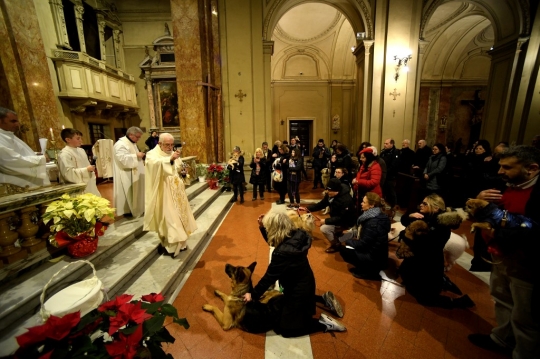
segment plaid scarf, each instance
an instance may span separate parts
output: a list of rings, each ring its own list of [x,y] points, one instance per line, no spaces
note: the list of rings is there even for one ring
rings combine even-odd
[[[360,216],[357,221],[357,225],[360,225],[365,221],[369,219],[377,217],[380,213],[382,213],[380,208],[378,207],[373,207],[363,212]]]

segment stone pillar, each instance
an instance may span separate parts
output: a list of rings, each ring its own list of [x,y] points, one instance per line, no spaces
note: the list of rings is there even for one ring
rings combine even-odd
[[[58,122],[59,115],[43,41],[33,0],[4,0],[0,16],[0,38],[5,40],[0,42],[0,61],[6,78],[3,83],[7,84],[7,88],[2,88],[0,92],[4,94],[0,100],[1,104],[9,107],[18,113],[18,117],[21,124],[22,134],[20,138],[36,151],[40,151],[39,137],[50,138],[49,128],[53,129],[56,138],[59,138],[60,126]]]
[[[367,134],[369,134],[370,128],[370,123],[369,119],[370,117],[370,113],[371,91],[369,90],[371,83],[372,64],[371,57],[371,49],[374,43],[374,40],[363,40],[364,49],[363,70],[362,93],[362,115],[361,122],[362,120],[361,136],[365,136]]]
[[[263,48],[264,70],[264,86],[268,103],[271,103],[271,99],[272,97],[271,92],[272,88],[271,79],[272,78],[271,71],[271,60],[274,50],[274,41],[263,41]],[[272,123],[275,123],[276,127],[279,125],[279,121],[272,121],[272,106],[265,106],[265,116],[266,120],[265,122],[264,133],[262,133],[262,140],[256,142],[257,146],[263,142],[273,138],[273,132]],[[271,149],[272,143],[270,140],[269,146]],[[276,128],[275,133],[279,132]]]
[[[150,74],[147,74],[145,78],[146,83],[147,95],[148,103],[149,107],[150,123],[150,128],[153,129],[159,128],[158,127],[156,123],[156,119],[154,102],[153,91],[153,83],[150,78]]]
[[[97,15],[98,24],[98,28],[99,38],[101,53],[101,60],[106,61],[106,56],[105,35],[105,31],[106,23],[104,19],[104,16],[100,14]]]
[[[49,0],[51,11],[56,30],[57,40],[57,46],[71,50],[73,48],[70,46],[65,20],[62,2],[61,0]]]
[[[173,30],[180,122],[180,138],[187,143],[184,152],[196,156],[203,162],[213,162],[218,160],[219,146],[218,139],[219,127],[217,123],[217,116],[208,116],[216,111],[217,97],[208,95],[215,93],[211,86],[201,84],[208,83],[216,88],[215,83],[211,83],[216,77],[214,71],[214,58],[220,55],[213,53],[217,50],[213,45],[214,40],[218,43],[219,39],[215,39],[211,28],[213,20],[211,13],[211,2],[207,0],[171,0],[171,10]]]
[[[81,2],[81,4],[79,4],[75,5],[75,11],[76,23],[81,52],[86,53],[86,47],[84,35],[83,18],[84,11],[84,7]]]
[[[121,41],[120,37],[121,31],[122,30],[116,29],[114,30],[113,31],[113,35],[115,55],[115,60],[116,68],[120,69],[122,68],[121,61],[121,54],[120,49]]]
[[[418,115],[420,99],[420,92],[422,75],[422,71],[424,62],[423,58],[429,42],[424,40],[420,40],[418,46],[418,54],[416,76],[415,94],[414,99],[416,105],[413,110],[413,116],[412,120],[407,123],[408,126],[404,130],[403,138],[407,138],[410,139],[411,143],[416,143],[416,131],[418,123]]]
[[[496,47],[489,52],[492,58],[489,78],[487,99],[482,119],[482,127],[480,137],[487,140],[491,143],[496,143],[502,140],[509,140],[508,136],[510,135],[513,109],[519,88],[518,84],[521,79],[515,76],[516,68],[520,62],[521,46],[524,42],[522,38],[518,40]]]

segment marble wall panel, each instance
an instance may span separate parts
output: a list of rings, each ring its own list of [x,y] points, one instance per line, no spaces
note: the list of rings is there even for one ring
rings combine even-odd
[[[202,70],[203,66],[202,52],[200,34],[199,5],[199,0],[171,0],[171,10],[175,48],[176,69],[179,107],[181,137],[186,143],[185,153],[197,156],[201,162],[212,162],[217,160],[212,156],[211,145],[213,141],[210,129],[206,123],[206,111],[204,103],[204,90],[196,83],[203,80]]]
[[[30,131],[25,134],[27,143],[32,147],[37,148],[38,137],[50,137],[49,128],[53,128],[55,140],[60,140],[59,133],[61,129],[58,111],[48,65],[47,58],[33,0],[4,0],[5,7],[4,20],[11,39],[10,43],[13,61],[18,64],[16,72],[10,75],[20,79],[9,84],[13,100],[16,96],[18,101],[13,101],[14,109],[18,112],[21,123],[29,127]],[[25,93],[23,97],[13,95],[21,92]],[[54,31],[54,29],[44,29],[44,31]]]

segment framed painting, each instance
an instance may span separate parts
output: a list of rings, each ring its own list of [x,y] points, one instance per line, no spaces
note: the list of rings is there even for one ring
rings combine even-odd
[[[157,106],[160,117],[161,128],[179,127],[180,121],[179,117],[178,104],[177,86],[175,81],[162,81],[157,84],[158,106]]]

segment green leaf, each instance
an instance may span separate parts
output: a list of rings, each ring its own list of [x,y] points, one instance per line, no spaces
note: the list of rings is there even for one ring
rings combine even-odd
[[[77,214],[75,213],[77,212],[72,209],[68,209],[63,211],[63,215],[68,219],[72,217],[70,216]]]
[[[121,332],[127,335],[129,335],[133,333],[137,329],[138,325],[133,325],[135,326],[129,326],[123,329],[120,329],[119,332]]]
[[[159,301],[161,302],[149,303],[145,302],[141,302],[141,308],[146,310],[146,312],[153,315],[158,311],[161,306],[163,302],[164,301]]]
[[[173,317],[178,317],[178,314],[176,308],[170,304],[164,304],[162,307],[161,312],[165,315]]]
[[[186,318],[173,318],[173,322],[177,324],[182,325],[185,329],[189,329],[190,326]]]
[[[143,322],[143,337],[150,337],[152,336],[162,328],[165,320],[165,316],[155,316]]]

